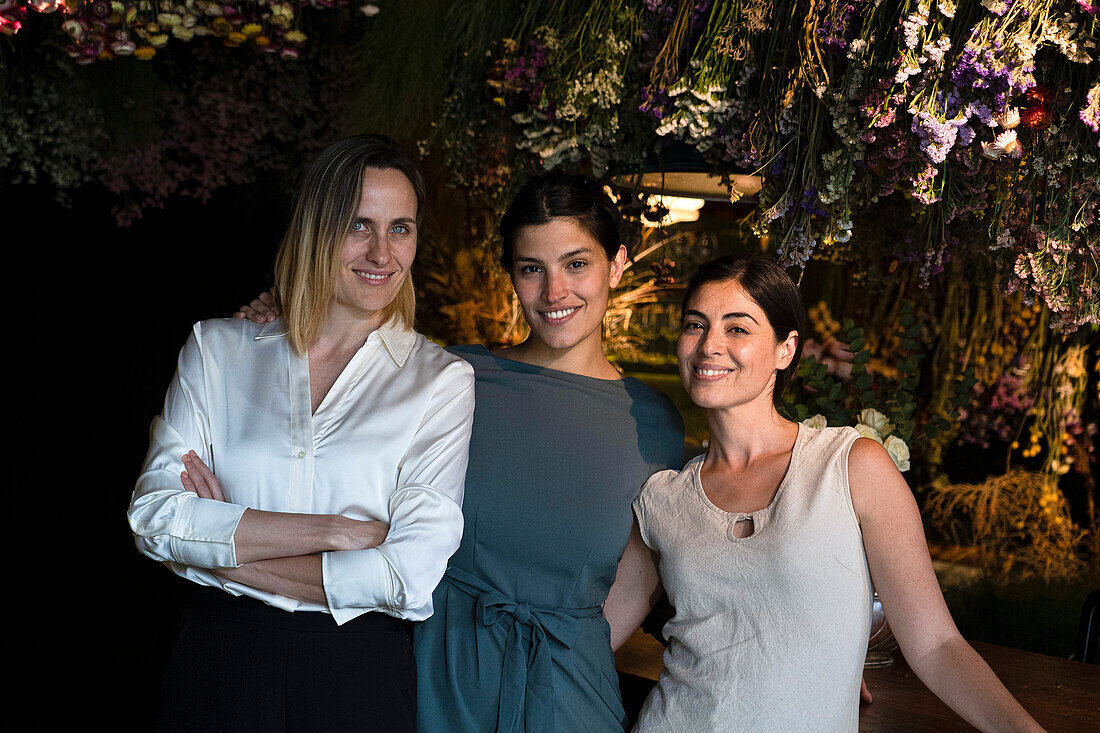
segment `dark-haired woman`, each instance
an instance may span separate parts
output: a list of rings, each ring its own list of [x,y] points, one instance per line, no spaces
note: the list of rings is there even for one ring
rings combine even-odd
[[[500,223],[503,259],[531,332],[520,345],[493,352],[481,346],[453,349],[475,366],[477,403],[468,474],[463,541],[435,595],[436,613],[415,629],[420,731],[622,731],[625,721],[612,654],[611,631],[602,611],[632,528],[630,505],[650,472],[680,463],[683,455],[683,424],[670,401],[631,378],[624,379],[603,354],[603,322],[611,289],[619,283],[628,254],[620,239],[620,213],[599,184],[585,177],[547,175],[524,185]]]
[[[647,482],[634,506],[642,537],[658,559],[660,577],[677,614],[666,624],[665,668],[641,712],[635,732],[720,730],[855,731],[858,727],[858,693],[868,636],[871,595],[877,589],[904,656],[923,682],[960,715],[982,730],[1041,730],[958,633],[943,600],[929,558],[918,511],[911,492],[882,445],[848,427],[817,429],[783,419],[774,405],[798,365],[805,319],[796,286],[779,266],[767,259],[727,257],[702,265],[687,287],[677,348],[681,380],[694,402],[706,409],[710,431],[709,450],[677,471],[662,471]],[[653,594],[659,581],[651,568],[634,590],[642,607]]]
[[[494,351],[478,345],[450,349],[473,365],[476,379],[476,405],[463,511],[465,521],[462,542],[433,598],[436,613],[414,630],[418,686],[418,728],[423,732],[548,731],[622,731],[626,723],[612,652],[641,621],[618,614],[617,587],[636,574],[648,552],[632,527],[631,503],[649,474],[683,462],[683,423],[671,402],[633,378],[623,378],[604,355],[602,326],[611,289],[617,285],[627,262],[619,211],[597,182],[585,176],[549,174],[532,179],[520,190],[501,222],[503,260],[531,331],[520,345]],[[268,312],[266,304],[254,301],[252,310]]]
[[[199,322],[184,347],[127,514],[140,551],[201,586],[189,606],[165,678],[158,730],[264,731],[409,730],[415,729],[415,675],[411,647],[402,619],[421,620],[432,613],[431,594],[460,538],[462,520],[460,510],[473,406],[473,375],[470,366],[411,331],[414,303],[410,277],[425,189],[416,159],[384,137],[361,134],[324,150],[307,172],[275,264],[283,302],[283,319],[262,326],[232,318]]]

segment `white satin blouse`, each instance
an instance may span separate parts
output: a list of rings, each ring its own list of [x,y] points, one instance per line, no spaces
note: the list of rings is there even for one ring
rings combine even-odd
[[[387,324],[373,332],[345,368],[315,413],[311,414],[308,360],[290,350],[281,321],[262,326],[238,318],[197,322],[183,349],[161,413],[153,422],[149,449],[127,515],[140,551],[194,582],[257,598],[287,611],[327,611],[341,624],[367,611],[380,611],[399,618],[422,620],[432,614],[432,594],[460,540],[463,525],[461,509],[474,400],[472,367],[414,332]],[[209,569],[237,566],[232,534],[247,507],[269,511],[332,514],[389,522],[390,530],[385,542],[375,549],[324,553],[322,565],[327,607],[306,603],[221,579]],[[216,474],[229,503],[203,499],[181,486],[182,455],[193,449]]]

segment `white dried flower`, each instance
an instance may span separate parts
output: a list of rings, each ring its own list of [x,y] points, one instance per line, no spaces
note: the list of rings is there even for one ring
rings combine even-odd
[[[891,423],[888,417],[879,411],[872,408],[865,408],[860,413],[859,422],[874,429],[879,435],[884,436],[889,434],[893,431],[895,426]]]
[[[1022,147],[1017,138],[1015,130],[1007,130],[997,136],[994,142],[996,146],[1002,149],[1004,153],[1014,158],[1020,158],[1022,154]]]
[[[1017,138],[1015,130],[1010,129],[998,135],[992,143],[986,142],[981,143],[982,149],[982,153],[985,157],[996,160],[1005,155],[1014,158],[1020,158],[1023,152],[1022,147]]]
[[[1006,129],[1013,129],[1019,124],[1020,118],[1018,107],[1009,107],[1000,115],[995,118],[998,125]]]
[[[867,425],[860,423],[855,426],[855,429],[860,436],[872,439],[881,444],[884,442],[881,437],[875,429]]]
[[[884,442],[884,447],[894,462],[900,472],[904,472],[910,469],[910,452],[908,446],[901,438],[891,435]]]
[[[816,414],[800,422],[804,425],[817,430],[824,429],[827,425],[827,421],[824,415],[820,414]]]

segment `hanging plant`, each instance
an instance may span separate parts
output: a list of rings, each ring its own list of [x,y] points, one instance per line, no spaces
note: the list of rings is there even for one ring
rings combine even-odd
[[[99,61],[131,56],[140,60],[150,60],[171,41],[182,42],[205,36],[220,39],[225,47],[250,46],[285,59],[297,59],[308,37],[299,29],[302,3],[277,0],[238,0],[227,2],[208,0],[186,0],[159,2],[124,2],[117,0],[32,0],[25,2],[6,0],[0,6],[0,32],[10,35],[17,33],[25,22],[28,11],[62,16],[61,29],[67,37],[64,42],[66,53],[77,64],[84,65]],[[348,0],[308,0],[307,7],[326,8],[348,4]],[[377,6],[367,5],[362,8],[368,17],[378,12]]]

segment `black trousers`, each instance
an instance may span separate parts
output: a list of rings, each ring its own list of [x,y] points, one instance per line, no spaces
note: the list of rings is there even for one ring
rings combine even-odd
[[[410,642],[403,621],[378,613],[367,613],[339,627],[329,614],[312,612],[289,613],[247,597],[235,597],[216,588],[199,588],[185,612],[180,633],[166,672],[156,730],[177,732],[300,731],[414,731],[416,715],[415,666]]]

